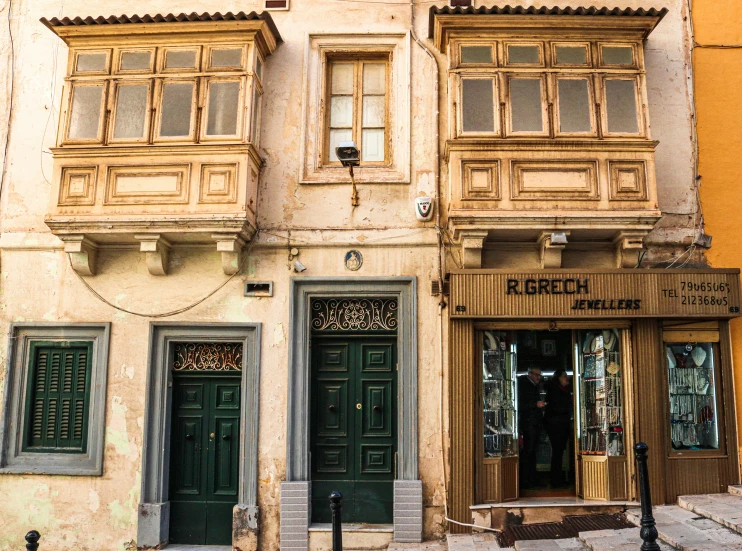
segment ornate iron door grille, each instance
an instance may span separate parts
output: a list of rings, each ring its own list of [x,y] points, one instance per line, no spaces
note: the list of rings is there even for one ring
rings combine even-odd
[[[172,369],[176,372],[190,372],[194,371],[209,372],[241,371],[243,360],[243,343],[184,342],[173,344],[173,354]]]
[[[398,303],[396,298],[370,298],[324,299],[318,298],[311,301],[311,327],[314,332],[351,331],[395,331],[398,326]]]

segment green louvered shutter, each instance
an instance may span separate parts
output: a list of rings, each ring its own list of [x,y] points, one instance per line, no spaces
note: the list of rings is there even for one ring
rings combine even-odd
[[[24,450],[31,452],[51,452],[86,453],[86,448],[90,387],[92,343],[32,343],[31,350],[26,404]]]

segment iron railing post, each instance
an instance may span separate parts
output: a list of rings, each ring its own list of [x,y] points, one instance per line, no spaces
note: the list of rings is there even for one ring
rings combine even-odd
[[[25,547],[27,551],[37,551],[39,547],[38,541],[40,540],[40,536],[39,532],[35,530],[31,530],[25,535],[25,539],[27,543]]]
[[[342,551],[342,521],[341,523],[342,495],[338,492],[335,491],[330,494],[329,498],[331,503],[330,505],[332,513],[332,551]]]
[[[642,514],[640,523],[641,527],[640,532],[640,536],[643,542],[640,548],[641,551],[661,551],[658,542],[657,544],[658,533],[652,511],[651,495],[648,476],[647,459],[648,446],[641,441],[634,446],[635,456],[638,468],[640,492],[641,508]]]

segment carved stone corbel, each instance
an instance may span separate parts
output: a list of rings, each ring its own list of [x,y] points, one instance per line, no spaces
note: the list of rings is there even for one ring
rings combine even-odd
[[[167,275],[169,253],[171,247],[170,243],[159,234],[135,234],[134,238],[140,242],[140,251],[144,253],[148,270],[151,275]]]
[[[64,235],[59,238],[64,242],[64,250],[69,256],[73,269],[80,275],[90,276],[95,275],[96,264],[98,248],[97,244],[92,241],[84,235],[78,234],[73,235]]]
[[[488,231],[470,231],[462,232],[461,237],[462,256],[463,268],[468,269],[476,269],[482,267],[482,252],[484,244],[488,235]]]
[[[539,236],[537,242],[540,254],[540,266],[542,269],[555,268],[561,268],[562,264],[562,253],[566,246],[566,238],[570,235],[570,231],[551,232],[553,231],[542,231]],[[553,241],[553,237],[554,233],[563,234],[565,243],[557,243]]]
[[[241,256],[242,250],[246,243],[244,239],[237,233],[226,233],[224,234],[212,234],[212,238],[216,241],[217,247],[217,251],[221,253],[222,269],[226,275],[234,275],[239,271],[241,262]]]
[[[621,231],[616,234],[613,240],[616,261],[615,262],[617,268],[636,268],[638,264],[639,256],[643,248],[643,240],[646,235],[646,232],[639,232]]]

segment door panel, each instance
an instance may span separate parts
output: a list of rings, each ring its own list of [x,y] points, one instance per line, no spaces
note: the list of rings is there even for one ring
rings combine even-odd
[[[201,544],[231,544],[232,528],[232,509],[237,502],[238,484],[240,391],[239,377],[230,376],[199,376],[190,374],[176,374],[173,379],[173,407],[170,455],[170,543]]]
[[[312,353],[312,395],[311,426],[312,474],[312,521],[317,522],[331,522],[328,496],[333,491],[340,491],[344,496],[343,522],[391,523],[394,468],[396,445],[396,341],[395,337],[355,336],[313,336]]]

